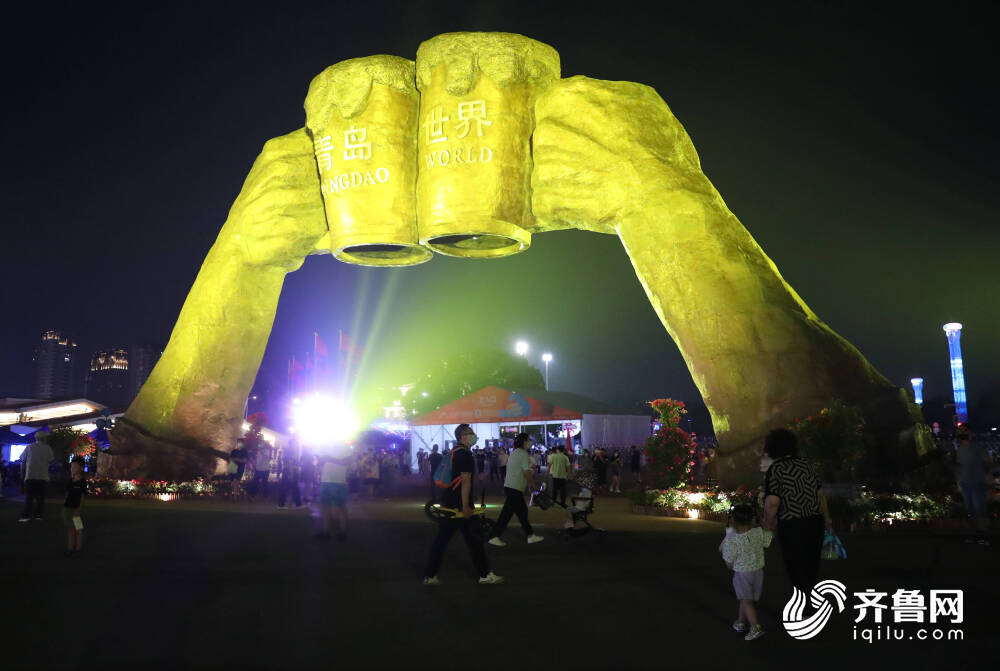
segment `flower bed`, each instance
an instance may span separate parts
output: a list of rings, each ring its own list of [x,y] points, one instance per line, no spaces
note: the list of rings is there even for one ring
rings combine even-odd
[[[641,514],[695,518],[726,523],[731,506],[737,503],[749,503],[756,507],[760,492],[756,489],[741,488],[727,491],[709,488],[690,487],[671,489],[653,489],[641,490],[632,494],[633,512]]]
[[[100,479],[90,479],[88,483],[87,495],[102,498],[136,498],[157,499],[165,501],[174,500],[180,498],[200,498],[211,497],[217,493],[218,488],[215,482],[200,479],[186,482]]]
[[[917,527],[958,528],[966,524],[967,516],[961,497],[946,495],[872,493],[862,489],[858,496],[850,498],[828,497],[829,511],[836,527],[853,530],[866,528],[876,530],[891,527]],[[762,506],[761,489],[740,488],[732,491],[704,488],[679,488],[675,489],[647,489],[632,494],[633,513],[686,517],[695,517],[723,522],[727,520],[729,508],[736,503],[749,503],[759,510]],[[988,501],[988,513],[993,522],[1000,518],[1000,500],[992,496]]]

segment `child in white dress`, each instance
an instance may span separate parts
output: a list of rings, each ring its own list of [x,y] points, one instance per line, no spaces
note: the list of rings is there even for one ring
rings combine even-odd
[[[741,633],[746,632],[745,640],[750,641],[763,636],[764,631],[757,618],[756,603],[761,596],[763,583],[764,549],[769,546],[773,537],[773,532],[763,530],[754,524],[756,515],[753,507],[747,504],[740,504],[733,507],[730,512],[730,526],[727,530],[727,535],[720,546],[720,550],[728,568],[734,571],[733,584],[739,604],[738,618],[733,625],[734,630]]]

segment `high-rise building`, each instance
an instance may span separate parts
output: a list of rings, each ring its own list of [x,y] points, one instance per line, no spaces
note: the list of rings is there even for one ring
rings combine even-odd
[[[155,366],[163,351],[163,346],[145,344],[141,345],[132,345],[129,349],[129,383],[130,402],[135,399],[143,385]]]
[[[133,345],[127,348],[120,347],[94,352],[91,358],[85,382],[86,397],[115,409],[125,410],[136,397],[162,353],[162,347],[150,345]]]
[[[35,348],[34,355],[35,378],[34,397],[40,399],[63,399],[77,396],[80,390],[77,375],[77,366],[78,348],[77,343],[57,331],[50,330],[43,332],[40,344]]]
[[[950,364],[952,377],[955,412],[960,422],[968,422],[966,393],[964,377],[964,370],[960,342],[962,323],[948,323],[943,326],[948,341],[950,357]]]
[[[86,376],[86,385],[85,394],[88,399],[96,401],[115,410],[123,410],[128,406],[131,400],[129,381],[129,353],[123,348],[114,348],[93,353]]]

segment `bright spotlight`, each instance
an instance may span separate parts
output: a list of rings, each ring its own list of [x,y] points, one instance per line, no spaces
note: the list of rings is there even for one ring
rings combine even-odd
[[[318,446],[346,442],[360,430],[360,422],[354,411],[341,401],[328,396],[317,394],[301,400],[294,409],[295,429],[303,442]]]
[[[552,354],[550,353],[544,353],[542,356],[542,360],[546,363],[548,363],[552,361]]]
[[[516,353],[521,356],[525,356],[529,349],[528,342],[521,340],[516,342],[515,349]]]

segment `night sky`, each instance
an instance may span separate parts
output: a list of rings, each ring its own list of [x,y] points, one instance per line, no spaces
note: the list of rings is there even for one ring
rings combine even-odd
[[[311,79],[331,63],[381,52],[414,58],[420,41],[453,30],[497,30],[521,33],[553,45],[561,54],[563,74],[642,82],[656,88],[692,136],[706,173],[736,214],[811,308],[898,385],[922,375],[927,397],[951,394],[944,321],[961,321],[970,411],[984,392],[1000,387],[1000,321],[997,204],[995,5],[947,2],[924,16],[901,4],[894,9],[799,3],[780,9],[766,3],[658,3],[658,14],[626,3],[326,3],[301,3],[202,3],[205,7],[151,9],[135,4],[114,11],[80,3],[70,10],[36,3],[38,13],[6,16],[2,131],[3,327],[0,332],[0,396],[31,395],[31,351],[44,329],[61,329],[80,340],[83,352],[133,342],[166,342],[181,303],[264,141],[304,125],[302,102]],[[697,398],[686,366],[652,310],[616,237],[562,231],[537,236],[528,252],[499,261],[471,261],[440,257],[414,269],[360,269],[323,256],[310,257],[286,282],[260,380],[283,380],[288,356],[310,351],[315,330],[334,348],[339,328],[368,343],[371,370],[412,367],[412,353],[476,346],[510,348],[517,337],[529,340],[535,360],[545,348],[554,354],[550,387],[617,402],[660,397]],[[473,327],[461,333],[452,320],[458,306],[476,318]]]

